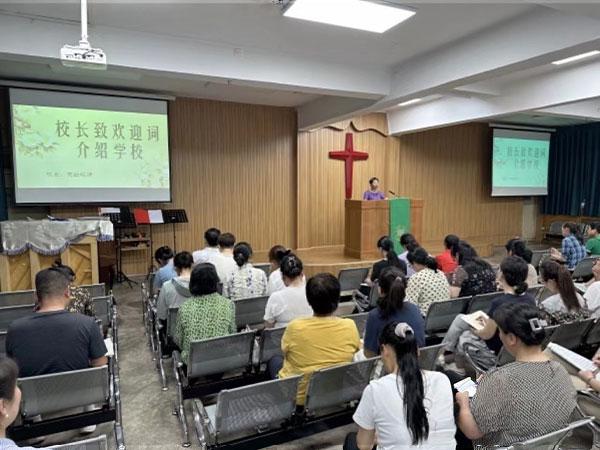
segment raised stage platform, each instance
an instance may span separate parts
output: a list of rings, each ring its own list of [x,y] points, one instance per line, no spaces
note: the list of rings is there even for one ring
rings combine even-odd
[[[304,265],[304,274],[309,277],[321,272],[328,272],[337,276],[338,272],[342,269],[349,268],[354,268],[371,267],[378,259],[360,259],[349,257],[344,254],[344,245],[332,246],[307,249],[301,249],[296,252],[301,259]]]

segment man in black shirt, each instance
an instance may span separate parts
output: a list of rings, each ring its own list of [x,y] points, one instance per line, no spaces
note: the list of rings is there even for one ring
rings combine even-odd
[[[7,333],[6,344],[7,355],[15,359],[19,367],[19,377],[25,377],[83,369],[107,364],[107,350],[98,326],[93,318],[76,313],[66,312],[65,307],[70,303],[69,280],[61,271],[50,267],[37,273],[35,282],[37,295],[40,306],[39,310],[33,315],[14,321],[10,326]]]

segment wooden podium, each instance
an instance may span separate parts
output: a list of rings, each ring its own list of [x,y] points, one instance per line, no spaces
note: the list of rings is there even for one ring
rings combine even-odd
[[[380,257],[376,244],[379,238],[385,235],[389,235],[389,204],[388,200],[376,201],[367,201],[346,199],[345,204],[345,240],[344,255],[360,259],[376,259]],[[410,199],[410,211],[411,233],[419,240],[421,240],[423,199]],[[399,254],[401,249],[397,249]]]

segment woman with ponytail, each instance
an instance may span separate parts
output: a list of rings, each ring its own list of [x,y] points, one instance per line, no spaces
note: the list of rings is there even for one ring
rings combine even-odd
[[[457,268],[458,264],[457,259],[453,255],[458,254],[459,237],[455,235],[449,234],[444,239],[444,243],[445,251],[441,254],[436,257],[436,261],[439,269],[443,271],[446,274],[450,274]]]
[[[584,299],[577,293],[570,273],[565,266],[558,263],[552,260],[547,260],[541,265],[540,272],[540,277],[545,287],[552,295],[541,302],[540,307],[547,314],[546,318],[551,325],[589,318],[590,314],[585,305]]]
[[[513,443],[527,440],[563,428],[569,423],[576,406],[576,392],[567,372],[558,362],[550,361],[542,351],[541,346],[546,336],[544,328],[547,324],[542,320],[536,307],[522,302],[507,302],[493,311],[492,320],[497,324],[501,341],[505,350],[515,358],[515,362],[507,364],[486,373],[479,380],[476,395],[470,400],[467,392],[455,394],[460,409],[457,420],[458,425],[462,432],[477,445],[483,448],[508,447]]]
[[[377,242],[377,247],[383,259],[374,264],[370,274],[366,281],[370,286],[371,284],[378,281],[383,270],[389,267],[395,267],[401,270],[405,275],[407,270],[406,263],[399,259],[398,255],[395,251],[393,241],[387,236],[382,236]]]
[[[409,279],[406,293],[408,300],[418,305],[424,317],[431,303],[450,299],[450,287],[447,279],[443,272],[438,269],[436,260],[423,248],[419,247],[408,253],[408,260],[416,273]]]
[[[406,281],[403,272],[395,266],[383,270],[379,279],[379,299],[376,308],[370,311],[367,319],[364,340],[364,353],[367,358],[378,356],[380,350],[379,341],[382,330],[390,323],[406,322],[412,327],[417,344],[420,348],[425,345],[424,320],[418,307],[410,302],[405,302]]]
[[[267,292],[267,278],[264,271],[253,267],[250,261],[252,254],[252,249],[249,243],[243,242],[236,244],[233,250],[233,258],[237,266],[237,270],[235,270],[228,275],[223,286],[223,295],[233,300],[265,296]]]
[[[364,391],[361,400],[353,418],[359,429],[358,433],[352,433],[348,435],[344,444],[344,450],[371,449],[376,443],[380,449],[405,448],[433,448],[443,450],[456,449],[455,433],[454,406],[450,381],[442,372],[423,371],[419,368],[417,343],[414,331],[408,323],[391,323],[384,328],[379,341],[381,348],[382,359],[388,375],[371,382]]]
[[[269,251],[268,256],[270,267],[270,272],[268,279],[267,296],[285,288],[280,268],[281,262],[285,256],[291,253],[291,250],[287,249],[281,245],[274,245]]]

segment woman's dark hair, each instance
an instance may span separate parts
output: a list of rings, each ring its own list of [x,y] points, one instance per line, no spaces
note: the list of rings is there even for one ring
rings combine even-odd
[[[409,233],[406,233],[400,236],[400,243],[405,250],[409,252],[420,246],[416,239],[413,235]]]
[[[164,261],[167,261],[174,257],[173,250],[168,246],[163,246],[158,248],[155,252],[155,260],[160,263]]]
[[[540,312],[537,307],[523,302],[510,302],[502,305],[493,312],[492,317],[500,330],[506,334],[510,333],[516,336],[527,346],[536,346],[541,345],[547,335],[545,331],[541,326],[540,319]]]
[[[287,278],[294,279],[302,275],[303,271],[303,264],[301,260],[294,254],[289,254],[282,259],[280,266],[281,274]]]
[[[270,262],[275,262],[279,267],[281,264],[281,262],[285,256],[291,253],[291,250],[286,249],[283,245],[275,245],[270,249],[268,254],[268,258]]]
[[[562,228],[567,228],[570,232],[570,234],[574,236],[582,245],[583,243],[583,238],[580,232],[579,228],[576,223],[571,222],[567,222],[563,224]]]
[[[479,257],[475,249],[466,241],[460,240],[458,244],[452,251],[452,255],[458,262],[458,264],[462,266],[471,261],[473,261]]]
[[[396,332],[397,327],[408,326],[404,324],[391,323],[382,330],[379,340],[380,345],[388,345],[394,349],[398,370],[396,380],[398,390],[404,404],[404,410],[407,426],[412,438],[412,445],[417,445],[428,438],[429,432],[429,424],[424,401],[425,396],[423,375],[419,366],[417,342],[414,333],[410,328],[406,330],[399,336]],[[403,390],[398,386],[403,383]]]
[[[0,360],[0,399],[4,399],[10,401],[14,398],[17,383],[18,373],[18,368],[16,362],[7,357],[2,357]]]
[[[76,274],[70,266],[62,264],[62,263],[61,259],[56,259],[51,266],[52,268],[62,272],[71,282],[76,278]]]
[[[198,296],[208,295],[217,292],[218,286],[220,281],[214,265],[209,263],[202,263],[195,266],[190,277],[189,288],[191,295]]]
[[[373,177],[369,179],[369,184],[372,185],[374,181],[378,181],[379,183],[379,179],[377,177]]]
[[[208,246],[212,247],[216,247],[218,244],[219,237],[221,233],[219,229],[215,228],[210,228],[205,231],[204,236],[205,241],[207,242]]]
[[[437,272],[438,266],[435,258],[431,257],[427,251],[421,247],[418,247],[411,251],[407,254],[408,261],[412,264],[416,263],[426,267]]]
[[[594,222],[590,224],[590,229],[597,231],[595,232],[600,232],[600,222]]]
[[[174,258],[173,263],[174,267],[180,269],[190,269],[193,265],[193,255],[186,251],[184,251],[176,254]]]
[[[557,285],[561,299],[569,311],[579,311],[581,308],[571,274],[565,266],[554,261],[550,260],[545,260],[540,267],[540,275],[543,281],[546,282],[553,279]]]
[[[236,244],[233,251],[233,257],[237,265],[241,267],[249,261],[251,257],[253,252],[251,247],[248,243],[244,242],[239,242],[241,243]]]
[[[321,273],[312,277],[307,281],[306,288],[306,294],[308,302],[316,315],[322,316],[331,315],[338,307],[340,292],[340,285],[338,279],[330,273]]]
[[[386,260],[390,266],[396,267],[402,269],[402,266],[398,257],[398,255],[395,251],[393,241],[387,236],[381,236],[377,242],[377,248],[379,248],[386,252]]]
[[[455,235],[451,234],[448,234],[444,239],[444,244],[445,248],[450,250],[453,251],[457,249],[460,241],[459,237]]]
[[[387,267],[382,271],[378,281],[383,296],[379,298],[377,304],[380,309],[382,318],[386,320],[396,312],[402,309],[406,293],[406,282],[404,274],[401,269],[394,267]]]
[[[501,262],[500,269],[505,281],[509,286],[513,287],[517,295],[523,294],[528,288],[526,281],[529,269],[527,264],[521,257],[515,256],[508,256]]]
[[[530,249],[528,249],[524,241],[517,238],[513,238],[508,241],[505,246],[507,252],[515,256],[518,256],[522,258],[530,265],[532,259],[533,253]]]

